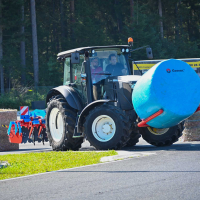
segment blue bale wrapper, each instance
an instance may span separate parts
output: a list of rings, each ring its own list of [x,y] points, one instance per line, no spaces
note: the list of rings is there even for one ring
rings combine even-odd
[[[132,95],[132,101],[136,112],[141,119],[145,119],[155,113],[161,109],[165,110],[162,114],[147,123],[150,126],[157,128],[168,128],[178,124],[180,122],[192,115],[196,110],[200,103],[200,78],[192,68],[186,63],[180,60],[170,59],[171,60],[166,60],[156,64],[139,79],[134,88]]]

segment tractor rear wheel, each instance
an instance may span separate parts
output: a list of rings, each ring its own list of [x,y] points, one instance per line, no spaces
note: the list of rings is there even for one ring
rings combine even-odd
[[[47,106],[46,113],[46,130],[50,145],[51,145],[53,150],[62,150],[60,151],[69,150],[78,150],[83,142],[83,138],[73,138],[73,135],[75,127],[77,113],[74,109],[69,106],[65,99],[62,95],[59,95],[52,98],[51,99]]]
[[[147,127],[139,128],[139,132],[140,132],[144,140],[150,144],[151,144],[158,147],[165,146],[169,146],[178,141],[179,138],[182,134],[182,129],[183,131],[182,124],[178,124],[178,125],[168,128],[159,129],[151,127]]]
[[[120,149],[123,145],[124,147],[130,136],[130,134],[129,127],[130,129],[129,119],[122,110],[112,105],[103,105],[96,107],[92,110],[90,112],[86,118],[84,125],[84,128],[87,140],[89,141],[91,145],[100,150],[116,149]]]
[[[130,135],[130,138],[126,144],[125,147],[131,147],[136,145],[139,141],[139,138],[142,136],[140,134],[133,131],[132,131]]]

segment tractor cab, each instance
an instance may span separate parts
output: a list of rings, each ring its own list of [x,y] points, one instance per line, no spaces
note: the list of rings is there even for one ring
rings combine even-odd
[[[98,100],[105,98],[105,92],[104,90],[105,80],[109,78],[110,79],[117,76],[122,76],[131,75],[131,70],[129,64],[128,59],[130,52],[130,45],[116,45],[114,46],[92,47],[88,47],[76,49],[64,52],[58,54],[58,59],[64,61],[64,72],[63,85],[72,87],[78,92],[81,97],[83,105],[85,106],[93,101]]]

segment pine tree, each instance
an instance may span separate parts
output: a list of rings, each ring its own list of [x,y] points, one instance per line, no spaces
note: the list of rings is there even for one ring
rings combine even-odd
[[[33,52],[33,57],[34,73],[34,84],[36,88],[38,86],[39,78],[38,79],[39,71],[39,66],[38,55],[38,51],[37,34],[37,30],[36,17],[35,4],[35,0],[30,0],[31,6],[31,13],[32,29],[32,36]]]
[[[4,71],[2,62],[3,56],[3,48],[2,44],[3,40],[3,32],[2,17],[2,0],[0,0],[0,66],[1,82],[1,94],[4,94]]]
[[[20,43],[20,52],[21,62],[22,70],[21,81],[22,85],[25,85],[26,81],[25,71],[26,65],[25,47],[25,40],[24,31],[25,33],[24,28],[24,3],[21,7],[21,12],[22,16],[21,20],[22,24],[21,25],[21,35],[22,39]]]

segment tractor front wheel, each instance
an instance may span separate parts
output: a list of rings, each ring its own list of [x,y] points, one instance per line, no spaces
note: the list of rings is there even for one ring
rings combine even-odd
[[[114,106],[110,105],[103,105],[95,108],[91,111],[90,112],[86,118],[84,125],[84,128],[87,140],[89,141],[91,145],[100,150],[117,149],[119,149],[124,146],[128,140],[130,136],[129,131],[130,126],[128,122],[130,122],[128,118],[122,110]]]
[[[147,127],[139,128],[139,131],[145,141],[148,142],[148,143],[158,147],[165,146],[169,146],[178,141],[179,138],[182,134],[182,129],[183,131],[182,124],[178,124],[178,125],[169,128],[157,129],[159,128]]]
[[[67,150],[78,150],[83,142],[83,138],[73,138],[73,134],[74,132],[77,113],[76,110],[75,110],[68,105],[65,99],[62,95],[58,95],[58,96],[53,97],[48,104],[46,111],[46,129],[48,138],[53,150],[62,150],[60,151]]]

